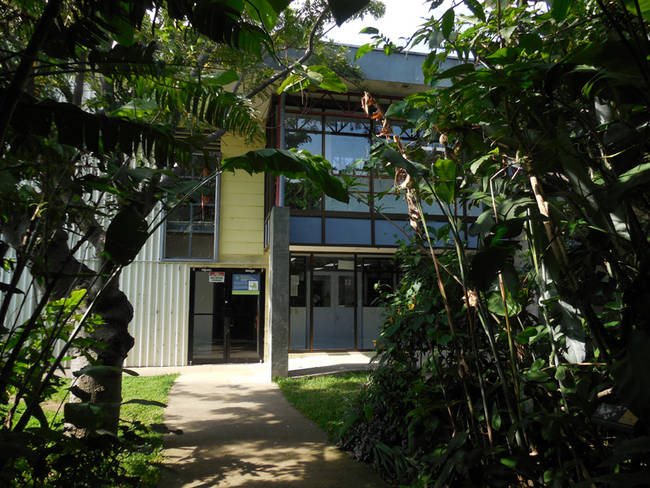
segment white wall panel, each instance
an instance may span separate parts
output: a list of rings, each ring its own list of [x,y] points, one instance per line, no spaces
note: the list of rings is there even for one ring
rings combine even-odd
[[[134,336],[135,344],[125,363],[129,366],[178,366],[187,364],[187,340],[188,334],[190,265],[183,263],[135,262],[122,271],[121,286],[134,306],[134,317],[129,326],[130,333]]]

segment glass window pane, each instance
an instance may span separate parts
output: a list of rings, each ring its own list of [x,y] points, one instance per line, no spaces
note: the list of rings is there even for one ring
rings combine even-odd
[[[287,131],[313,131],[320,132],[322,128],[322,117],[318,115],[305,115],[286,113],[285,116],[285,125]]]
[[[314,307],[331,307],[331,276],[327,275],[314,275],[312,279],[312,285],[313,289],[312,298],[312,303]]]
[[[306,217],[292,216],[290,219],[290,244],[320,244],[321,242],[322,227],[321,217]]]
[[[355,118],[326,117],[326,132],[340,134],[356,134],[369,136],[370,132],[370,121],[365,119]]]
[[[360,326],[358,328],[358,335],[357,342],[359,349],[374,349],[380,334],[380,330],[386,318],[385,315],[385,309],[382,307],[362,307],[361,322]]]
[[[287,132],[285,138],[285,147],[288,149],[293,148],[306,150],[313,154],[322,155],[322,137],[320,133],[310,133],[303,131],[297,131],[295,132]]]
[[[171,212],[169,214],[167,220],[169,222],[188,222],[190,219],[190,204],[182,204],[177,207]]]
[[[428,204],[425,200],[421,202],[422,208],[425,213],[429,215],[443,215],[443,213],[440,207],[436,201],[435,200]]]
[[[378,302],[382,292],[389,290],[394,286],[394,262],[390,259],[385,259],[363,258],[363,305],[367,307],[374,307],[378,306]]]
[[[165,246],[165,252],[164,254],[165,258],[185,257],[189,255],[189,233],[168,232],[166,233]]]
[[[195,283],[194,306],[193,314],[199,314],[204,313],[213,314],[214,289],[213,285],[209,282],[209,272],[197,271],[195,275]]]
[[[291,208],[306,210],[318,210],[321,208],[322,194],[319,190],[317,190],[311,182],[298,179],[285,179],[285,204]]]
[[[293,350],[302,350],[309,348],[308,308],[306,307],[307,301],[307,287],[308,283],[307,274],[306,257],[302,256],[292,256],[290,260],[290,296],[289,300],[290,308],[290,325],[289,348]]]
[[[373,203],[377,212],[386,213],[399,213],[404,214],[408,213],[407,205],[402,195],[393,190],[394,182],[392,179],[379,177],[374,177],[373,182],[373,186],[375,198]]]
[[[342,244],[371,245],[371,221],[366,219],[325,218],[325,240],[326,244]]]
[[[346,275],[338,277],[338,305],[346,307],[354,307],[355,303],[354,296],[354,280],[353,275],[346,274]]]
[[[311,261],[311,269],[316,272],[321,271],[334,271],[338,270],[339,257],[323,256],[314,256]]]
[[[325,138],[325,157],[332,165],[336,170],[343,170],[347,168],[358,159],[366,157],[369,153],[369,139],[364,137],[341,135],[327,134]]]
[[[208,259],[213,257],[214,233],[196,233],[192,235],[192,239],[191,252],[190,256],[194,258]]]
[[[202,259],[210,259],[214,257],[215,202],[216,180],[212,179],[189,196],[189,203],[182,204],[169,213],[165,224],[166,232],[164,258]],[[176,166],[173,171],[182,179],[197,184],[210,173],[205,167],[202,156],[193,155],[191,167]]]
[[[306,257],[295,256],[290,259],[290,307],[304,307],[306,304]]]
[[[358,175],[355,180],[355,184],[350,195],[350,199],[348,203],[341,202],[325,195],[325,207],[326,211],[337,211],[360,212],[369,212],[370,210],[368,199],[369,197],[369,176]]]
[[[413,234],[413,231],[408,222],[404,221],[390,221],[382,219],[375,219],[375,244],[378,246],[392,246],[397,245],[398,241],[403,241]]]

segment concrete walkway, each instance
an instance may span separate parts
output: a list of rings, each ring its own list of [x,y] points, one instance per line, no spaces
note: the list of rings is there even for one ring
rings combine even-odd
[[[182,429],[182,435],[169,434],[165,436],[165,462],[161,470],[160,488],[183,487],[263,487],[373,488],[386,486],[375,473],[365,466],[356,462],[327,442],[326,435],[311,421],[307,419],[288,403],[275,384],[268,381],[267,365],[262,364],[250,365],[229,365],[184,368],[171,389],[164,420],[170,430]],[[294,368],[299,362],[305,370],[326,367],[308,357],[305,361],[294,361]],[[348,364],[356,364],[358,358],[348,359]]]

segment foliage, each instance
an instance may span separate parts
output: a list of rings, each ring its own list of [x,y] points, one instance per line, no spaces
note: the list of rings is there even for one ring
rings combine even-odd
[[[413,146],[379,141],[367,166],[381,166],[399,179],[418,238],[402,254],[404,277],[397,289],[384,295],[390,313],[379,344],[380,366],[367,391],[352,412],[342,444],[380,468],[388,478],[418,486],[640,486],[648,482],[648,377],[638,373],[650,369],[647,351],[649,331],[645,306],[648,300],[648,199],[647,184],[648,68],[647,13],[633,3],[591,1],[538,3],[465,1],[471,15],[461,14],[452,7],[428,22],[414,35],[413,44],[425,39],[435,48],[423,64],[425,78],[432,88],[389,108],[386,115],[406,119],[421,135]],[[422,200],[436,200],[447,218],[448,248],[434,253],[431,248],[433,236],[419,205]],[[445,157],[431,159],[426,149],[436,142],[445,146]],[[465,205],[478,216],[470,226],[456,212]],[[369,96],[365,105],[380,119],[386,116]],[[620,413],[605,422],[603,410],[621,405]],[[460,62],[444,71],[439,67],[453,53]],[[477,250],[467,250],[466,229],[477,244]]]
[[[289,402],[298,410],[317,424],[327,433],[330,439],[336,439],[342,426],[343,413],[352,400],[363,390],[368,377],[368,373],[362,372],[311,377],[295,378],[277,378],[276,381],[280,389]]]
[[[0,309],[0,434],[3,445],[0,466],[7,479],[18,483],[29,464],[36,483],[48,476],[50,452],[70,469],[60,471],[61,484],[101,486],[101,478],[120,476],[122,444],[115,440],[121,404],[120,388],[123,362],[134,341],[126,329],[134,311],[118,284],[122,268],[132,262],[148,237],[161,225],[167,213],[186,199],[194,198],[206,181],[186,183],[177,176],[190,167],[211,180],[222,171],[216,154],[203,150],[209,140],[201,134],[208,130],[217,135],[229,131],[251,138],[262,133],[251,99],[225,88],[240,76],[224,68],[204,76],[169,47],[169,37],[190,31],[205,46],[221,45],[259,61],[274,50],[271,34],[288,1],[251,0],[243,2],[137,0],[21,1],[0,1],[0,21],[4,35],[0,41],[0,253],[3,268]],[[84,362],[71,393],[78,401],[64,407],[70,434],[87,440],[70,439],[53,429],[40,405],[59,383],[55,374],[64,361]],[[318,176],[316,184],[344,199],[340,182],[317,167],[322,162],[303,154],[289,169],[283,164],[296,156],[265,154],[251,170],[271,170],[305,178],[307,172]],[[369,2],[364,0],[343,3],[330,1],[321,5],[340,23]],[[193,136],[182,139],[174,135],[178,126],[189,128]],[[230,170],[252,168],[242,159],[227,164]],[[107,463],[99,463],[104,446]],[[278,81],[291,72],[279,70]]]
[[[124,398],[119,438],[107,437],[102,439],[76,440],[62,434],[61,406],[68,396],[71,385],[69,380],[62,379],[58,388],[54,389],[42,405],[45,416],[52,429],[43,437],[44,428],[32,421],[18,446],[20,456],[15,468],[2,472],[0,480],[7,486],[156,486],[159,476],[156,464],[161,461],[162,443],[160,429],[163,411],[169,389],[177,375],[166,375],[154,377],[124,377],[122,394]],[[10,435],[5,441],[6,445],[13,442]]]

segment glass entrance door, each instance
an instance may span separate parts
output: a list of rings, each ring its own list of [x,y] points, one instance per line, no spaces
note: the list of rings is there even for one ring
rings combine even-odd
[[[222,270],[207,268],[191,270],[191,303],[189,335],[189,364],[203,364],[233,362],[259,362],[263,356],[262,326],[263,322],[263,271],[246,269],[232,270]]]
[[[346,350],[355,348],[355,292],[354,261],[336,260],[325,257],[320,257],[312,259],[312,289],[313,335],[312,350]]]

